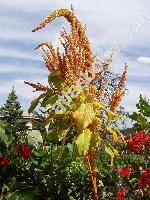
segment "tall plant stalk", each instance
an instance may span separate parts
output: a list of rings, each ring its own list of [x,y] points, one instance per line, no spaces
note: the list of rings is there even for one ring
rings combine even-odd
[[[94,200],[98,200],[98,192],[97,187],[96,176],[94,163],[95,159],[92,151],[92,148],[89,148],[87,155],[88,162],[90,171],[90,177],[93,188],[93,192]]]
[[[93,188],[94,200],[98,200],[95,166],[94,165],[95,159],[93,153],[93,149],[102,143],[105,151],[111,156],[111,164],[112,166],[114,157],[119,155],[118,151],[113,147],[112,142],[114,141],[118,141],[120,136],[124,139],[122,135],[117,127],[112,126],[112,121],[120,119],[124,116],[117,113],[116,110],[121,100],[125,93],[124,87],[125,85],[127,69],[127,64],[125,68],[119,83],[111,93],[106,97],[107,92],[107,88],[111,82],[111,77],[107,77],[99,89],[96,84],[96,81],[103,79],[106,71],[107,71],[112,60],[112,54],[106,62],[102,64],[101,68],[95,69],[98,65],[94,59],[90,43],[86,35],[86,29],[82,25],[75,15],[74,12],[67,9],[60,9],[51,14],[38,26],[32,31],[34,32],[43,28],[50,22],[56,18],[64,16],[71,25],[71,33],[68,34],[65,28],[61,31],[60,40],[64,50],[63,54],[58,47],[56,51],[52,44],[48,42],[44,42],[37,46],[36,49],[41,48],[44,50],[45,54],[44,59],[46,67],[49,71],[48,80],[48,86],[45,86],[39,83],[36,84],[28,82],[24,82],[31,86],[36,90],[43,92],[40,96],[32,102],[29,112],[30,113],[35,109],[39,102],[41,103],[41,107],[47,108],[48,112],[47,113],[46,126],[47,134],[52,133],[49,129],[50,124],[57,125],[57,129],[56,133],[61,141],[63,152],[63,146],[67,143],[69,136],[72,137],[72,133],[70,136],[70,130],[74,130],[74,139],[78,152],[77,156],[87,156],[90,172],[90,176]],[[84,78],[84,86],[81,87],[81,81],[83,84],[81,77]],[[103,102],[104,95],[107,100],[107,104]],[[57,107],[60,106],[61,108],[58,113]],[[70,88],[74,90],[74,93],[70,90]]]

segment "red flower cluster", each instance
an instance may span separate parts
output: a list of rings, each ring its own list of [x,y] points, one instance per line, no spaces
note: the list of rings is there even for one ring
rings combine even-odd
[[[134,171],[134,168],[132,166],[129,168],[122,168],[121,171],[120,169],[118,173],[123,176],[129,177],[132,172]]]
[[[14,146],[15,149],[18,149],[19,147],[18,143],[17,145],[16,143]]]
[[[138,131],[134,137],[132,138],[129,136],[125,137],[125,139],[128,143],[129,141],[129,146],[132,150],[134,153],[139,153],[139,150],[144,147],[145,149],[145,147],[149,147],[150,143],[150,136],[149,136],[143,132],[142,131]]]
[[[18,155],[22,156],[23,157],[30,157],[31,155],[30,149],[28,145],[27,144],[23,144],[22,147],[23,148],[19,151]]]
[[[148,168],[147,168],[142,172],[140,177],[139,180],[139,186],[142,190],[143,189],[148,186],[150,186],[150,167]]]
[[[0,165],[3,167],[7,167],[9,163],[8,159],[4,154],[0,159]]]
[[[126,197],[127,193],[127,190],[125,188],[121,188],[121,190],[117,192],[117,200],[122,200]]]
[[[23,144],[20,148],[18,144],[15,144],[14,147],[17,151],[19,148],[18,155],[23,157],[24,157],[24,158],[32,156],[31,155],[30,148],[27,144]]]
[[[131,136],[129,135],[127,136],[124,137],[124,138],[126,142],[130,142],[131,140]]]

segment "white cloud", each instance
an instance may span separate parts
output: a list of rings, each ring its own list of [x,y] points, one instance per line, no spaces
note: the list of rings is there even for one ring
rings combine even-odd
[[[140,56],[142,57],[138,57],[137,60],[138,62],[146,64],[150,64],[150,57],[146,57]]]
[[[127,76],[131,76],[137,78],[137,82],[138,80],[138,78],[141,77],[141,78],[148,77],[150,74],[150,68],[148,68],[148,67],[141,64],[138,64],[137,62],[129,60],[129,62],[127,59],[128,67],[129,65],[128,69],[128,73]]]
[[[136,109],[136,104],[138,101],[140,94],[145,97],[148,98],[150,97],[149,94],[149,88],[148,84],[147,86],[138,85],[134,83],[129,85],[128,86],[128,94],[126,94],[122,102],[122,104],[125,108],[128,111],[132,111]]]

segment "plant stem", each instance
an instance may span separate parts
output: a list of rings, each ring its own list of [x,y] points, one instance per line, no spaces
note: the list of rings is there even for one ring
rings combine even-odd
[[[87,155],[88,161],[90,172],[90,176],[93,188],[94,198],[94,200],[98,200],[97,188],[96,177],[95,168],[94,170],[95,166],[94,168],[94,163],[95,159],[92,151],[92,148],[89,148]]]

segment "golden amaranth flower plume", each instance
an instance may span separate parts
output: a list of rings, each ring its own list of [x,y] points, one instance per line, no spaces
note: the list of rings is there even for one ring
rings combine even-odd
[[[90,44],[86,35],[86,31],[74,14],[74,12],[70,11],[67,9],[59,9],[61,10],[57,10],[48,16],[40,25],[36,27],[33,31],[34,32],[44,27],[53,20],[58,17],[62,16],[66,18],[71,25],[71,33],[67,35],[67,31],[64,27],[62,32],[61,30],[61,35],[60,40],[62,45],[64,49],[64,53],[61,55],[59,51],[59,49],[58,48],[56,52],[52,45],[52,44],[45,42],[41,43],[37,48],[46,46],[47,50],[43,50],[45,51],[45,55],[44,59],[46,63],[46,67],[50,70],[49,71],[59,70],[60,73],[63,79],[67,85],[69,85],[73,84],[79,79],[80,75],[81,72],[85,72],[86,70],[90,70],[93,66],[92,67],[93,61],[92,51],[90,45]]]
[[[56,72],[61,77],[62,81],[59,86],[59,90],[63,89],[63,87],[67,86],[76,85],[82,74],[88,71],[93,71],[95,75],[93,79],[90,80],[84,89],[85,94],[89,94],[93,96],[95,100],[101,101],[105,93],[107,87],[111,81],[111,77],[108,77],[102,85],[100,90],[97,89],[94,82],[100,79],[102,79],[105,73],[108,69],[112,61],[113,55],[111,55],[107,62],[103,63],[99,71],[97,73],[95,69],[98,65],[95,61],[92,52],[89,41],[86,35],[86,29],[82,25],[75,15],[74,12],[67,9],[61,9],[55,11],[51,14],[39,25],[32,31],[35,32],[45,27],[45,26],[56,18],[62,16],[66,18],[71,25],[71,32],[67,34],[67,30],[63,27],[63,29],[60,33],[60,41],[62,46],[64,50],[62,54],[59,48],[55,49],[51,43],[47,42],[43,42],[34,49],[42,48],[45,54],[44,57],[45,64],[50,73]],[[109,106],[111,111],[115,111],[121,100],[124,94],[124,86],[126,78],[127,68],[126,64],[125,70],[122,76],[122,78],[116,89],[109,97]],[[53,87],[49,81],[49,88],[44,86],[40,84],[36,84],[24,82],[39,91],[47,91]],[[91,76],[89,73],[85,75]]]

